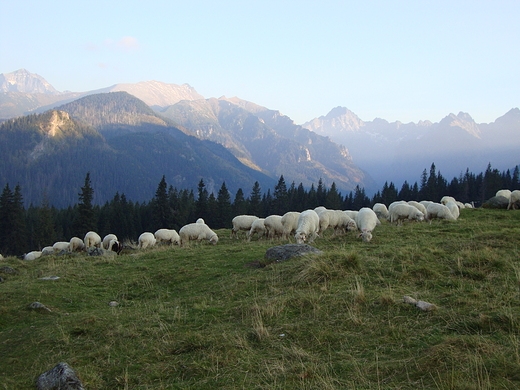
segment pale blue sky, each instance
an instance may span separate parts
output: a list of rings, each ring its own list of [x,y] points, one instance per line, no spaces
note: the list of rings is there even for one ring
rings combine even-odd
[[[0,73],[7,73],[23,68],[42,76],[58,90],[87,91],[116,84],[153,80],[178,84],[188,83],[205,97],[235,96],[282,112],[299,124],[325,114],[337,106],[345,106],[368,122],[376,117],[405,122],[424,120],[438,121],[450,113],[467,112],[478,122],[490,122],[520,104],[520,1],[395,0],[381,1],[286,1],[282,0],[242,1],[146,1],[0,0]]]

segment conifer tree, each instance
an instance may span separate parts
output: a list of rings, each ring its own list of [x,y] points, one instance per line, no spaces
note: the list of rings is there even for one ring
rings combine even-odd
[[[256,181],[253,186],[250,197],[249,198],[249,208],[248,213],[252,215],[257,215],[255,216],[261,217],[264,215],[262,211],[262,198],[261,189],[258,181]]]
[[[35,228],[34,234],[37,248],[42,248],[51,244],[57,241],[57,237],[52,210],[49,205],[49,202],[46,194],[44,194],[41,204],[37,211],[36,230]]]
[[[342,205],[342,202],[341,195],[337,190],[335,182],[333,182],[330,189],[327,192],[324,205],[326,208],[336,210],[341,209]]]
[[[229,192],[224,181],[217,195],[217,207],[218,215],[217,214],[218,221],[214,228],[231,228],[232,213],[231,200]]]
[[[200,179],[198,186],[198,196],[195,209],[196,214],[196,218],[200,218],[207,219],[208,217],[208,192],[205,186],[203,179]]]
[[[236,192],[234,201],[232,207],[232,212],[235,216],[238,215],[246,214],[248,209],[248,207],[247,202],[244,196],[243,190],[240,187]]]
[[[170,206],[170,203],[167,190],[167,185],[164,174],[161,180],[158,185],[154,198],[152,202],[152,217],[153,229],[154,231],[161,228],[168,228],[170,229],[173,223],[173,211]]]
[[[81,192],[79,194],[79,201],[76,207],[76,216],[73,224],[74,234],[79,237],[83,237],[88,231],[96,230],[96,223],[95,214],[92,202],[93,200],[94,191],[91,184],[90,176],[90,172],[87,172]]]
[[[281,175],[277,184],[274,189],[273,197],[273,201],[272,214],[276,214],[281,215],[288,211],[288,193],[285,181],[283,175]]]
[[[21,193],[20,185],[16,185],[14,193],[10,188],[8,182],[1,193],[0,200],[0,252],[4,255],[22,255],[27,249],[27,242],[25,228],[25,211],[23,205],[23,199]]]

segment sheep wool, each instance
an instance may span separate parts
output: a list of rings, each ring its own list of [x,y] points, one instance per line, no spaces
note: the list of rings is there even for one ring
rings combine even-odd
[[[161,243],[163,242],[171,244],[171,245],[176,244],[178,245],[180,243],[180,239],[179,235],[176,230],[163,228],[164,229],[158,229],[154,234],[157,243]]]
[[[235,216],[232,220],[232,223],[231,238],[238,238],[238,232],[241,231],[249,231],[251,228],[253,222],[258,219],[258,217],[253,215],[237,215],[239,216]]]
[[[315,210],[304,210],[300,215],[298,221],[298,226],[296,230],[295,237],[296,243],[301,244],[308,240],[309,243],[312,243],[318,235],[318,233],[320,226],[319,217]]]
[[[362,238],[363,242],[367,242],[371,241],[372,237],[372,232],[378,224],[379,220],[375,212],[371,208],[365,207],[360,209],[356,216],[355,222],[359,231],[362,233],[358,236]]]
[[[179,231],[180,241],[180,246],[188,245],[190,241],[195,240],[200,241],[204,240],[208,240],[211,244],[216,245],[218,242],[218,235],[213,231],[206,224],[198,223],[192,223],[182,227]]]
[[[146,249],[146,248],[154,246],[156,243],[156,239],[153,233],[149,232],[144,232],[139,236],[138,241],[138,248],[141,249]]]

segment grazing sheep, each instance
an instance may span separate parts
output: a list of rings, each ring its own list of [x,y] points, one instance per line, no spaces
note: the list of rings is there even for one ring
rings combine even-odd
[[[468,209],[474,208],[474,205],[471,203],[466,203],[464,204],[465,208],[470,208]]]
[[[106,250],[108,250],[109,249],[109,245],[111,240],[118,240],[117,236],[114,234],[108,234],[103,238],[102,243],[102,248]]]
[[[337,210],[338,216],[338,220],[337,225],[335,229],[334,235],[337,235],[344,234],[349,231],[352,231],[357,230],[357,226],[355,221],[345,213],[343,211]]]
[[[502,196],[509,200],[511,197],[512,193],[513,192],[508,189],[502,189],[497,191],[495,196]]]
[[[87,232],[84,238],[85,249],[86,248],[95,247],[100,248],[102,242],[101,238],[97,233],[93,231],[88,231],[90,232]]]
[[[319,217],[317,213],[313,210],[304,210],[300,215],[298,221],[298,225],[296,230],[295,237],[296,243],[301,244],[305,243],[306,239],[311,244],[317,236],[318,238],[318,233],[320,226]]]
[[[443,196],[441,199],[440,203],[446,205],[447,202],[451,200],[451,201],[456,202],[456,199],[450,196]]]
[[[138,241],[138,248],[141,249],[146,249],[147,247],[151,247],[155,245],[156,243],[156,239],[153,233],[149,232],[144,232],[139,236]]]
[[[120,254],[123,248],[123,244],[116,240],[113,239],[109,242],[107,250],[115,252],[118,256]]]
[[[394,202],[388,207],[390,218],[390,223],[396,222],[396,224],[401,224],[403,220],[409,219],[407,220],[424,221],[424,214],[419,210],[415,207],[406,203]]]
[[[355,221],[357,215],[359,211],[353,210],[344,210],[346,211],[342,211],[352,219]]]
[[[371,241],[372,237],[372,232],[378,224],[379,220],[375,212],[371,208],[365,207],[360,209],[357,215],[355,220],[358,230],[362,233],[358,236],[362,238],[363,242],[367,242]]]
[[[415,207],[425,215],[426,215],[426,206],[416,201],[408,201],[408,204]]]
[[[251,229],[252,223],[259,217],[252,215],[237,215],[239,216],[235,216],[232,220],[232,225],[233,225],[230,238],[237,238],[238,240],[238,232],[242,230],[244,231],[248,231]]]
[[[376,203],[372,208],[374,212],[375,212],[379,219],[383,219],[388,220],[389,218],[389,212],[385,204],[381,203]]]
[[[50,255],[54,254],[54,250],[53,246],[47,246],[42,249],[42,256],[45,255]]]
[[[273,239],[277,237],[281,237],[283,234],[283,230],[284,232],[283,226],[281,222],[282,218],[282,216],[278,215],[271,215],[267,217],[266,217],[264,221],[264,225],[266,229],[267,233],[269,239]]]
[[[320,236],[327,228],[331,228],[335,231],[333,235],[338,235],[347,231],[351,230],[356,229],[355,221],[344,212],[340,210],[326,210],[318,214],[320,227],[318,233]]]
[[[180,241],[180,239],[179,235],[176,230],[172,229],[168,229],[162,228],[164,229],[158,229],[154,234],[157,243],[161,243],[164,242],[168,243],[172,245],[175,244],[179,245]]]
[[[520,207],[520,190],[515,190],[513,191],[512,191],[507,209],[512,209],[514,210]]]
[[[250,230],[247,234],[247,241],[249,242],[255,233],[258,235],[258,239],[261,239],[266,232],[266,229],[264,223],[265,218],[259,218],[253,222]]]
[[[286,240],[287,239],[288,239],[290,235],[294,234],[297,228],[299,215],[300,215],[300,212],[293,211],[289,211],[282,216],[281,223],[283,227],[282,239]]]
[[[449,201],[444,204],[446,205],[449,209],[451,213],[457,220],[460,215],[460,211],[459,207],[456,202],[450,201]]]
[[[182,227],[179,231],[180,241],[180,247],[184,246],[189,243],[190,240],[194,240],[201,241],[205,239],[214,245],[218,244],[218,238],[217,234],[210,229],[206,224],[198,223],[192,223]]]
[[[42,251],[32,251],[24,255],[23,260],[31,261],[36,259],[42,256]]]
[[[85,247],[83,240],[77,237],[72,237],[69,242],[69,248],[70,252],[82,251]]]
[[[456,220],[456,219],[452,214],[450,210],[447,206],[440,203],[433,203],[432,201],[432,203],[428,205],[427,210],[426,220],[428,220],[430,224],[433,219],[437,219]]]
[[[419,202],[421,204],[427,209],[428,205],[433,203],[435,202],[431,201],[424,200]]]
[[[315,208],[314,207],[314,211],[319,215],[322,211],[328,210],[323,206],[319,206]]]
[[[57,242],[53,244],[53,248],[54,252],[69,251],[70,251],[70,242]]]

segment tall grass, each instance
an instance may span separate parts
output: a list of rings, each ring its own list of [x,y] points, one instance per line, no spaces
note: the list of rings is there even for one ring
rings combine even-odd
[[[329,233],[314,243],[324,254],[291,259],[259,268],[267,248],[284,242],[230,240],[228,230],[219,231],[219,245],[193,245],[189,248],[158,247],[143,251],[127,251],[119,257],[49,256],[27,263],[12,257],[2,260],[0,265],[15,268],[19,274],[0,274],[6,281],[0,284],[0,389],[33,389],[35,377],[63,360],[75,368],[87,389],[506,389],[520,388],[520,212],[464,209],[458,221],[391,226],[385,222],[375,230],[372,242],[364,243],[353,234],[333,238]],[[435,304],[438,310],[426,313],[402,301],[405,295]],[[43,303],[52,311],[40,311],[27,308],[34,300]],[[41,280],[40,277],[58,275],[59,280]]]

